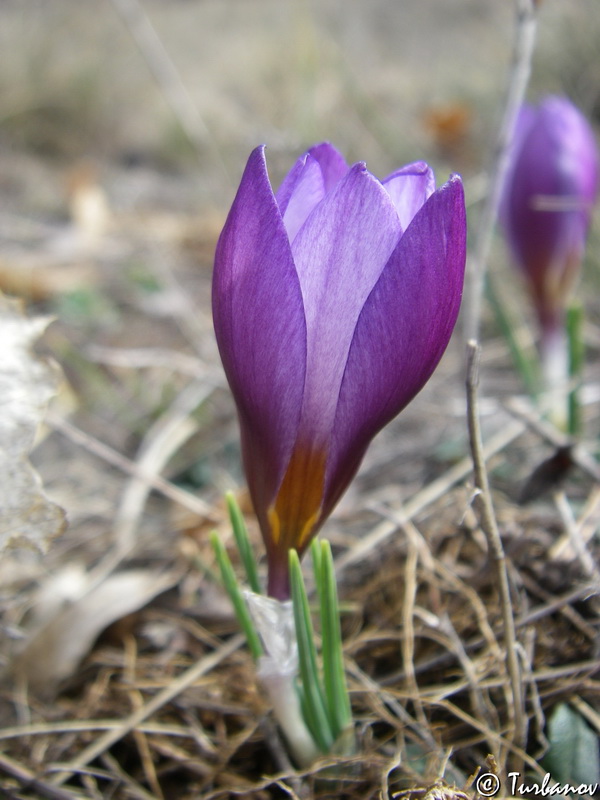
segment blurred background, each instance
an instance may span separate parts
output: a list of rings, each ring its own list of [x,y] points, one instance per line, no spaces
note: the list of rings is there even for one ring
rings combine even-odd
[[[514,3],[489,0],[319,0],[86,0],[4,0],[0,5],[0,174],[3,211],[20,210],[35,216],[64,214],[64,174],[82,159],[93,159],[113,204],[156,202],[189,211],[227,207],[248,153],[258,142],[267,142],[275,181],[287,167],[291,158],[315,141],[331,138],[350,160],[367,160],[372,171],[383,176],[400,163],[422,157],[432,162],[443,177],[450,169],[475,176],[487,163],[498,121],[513,37]],[[565,93],[597,122],[600,111],[600,10],[595,0],[545,0],[541,3],[538,44],[529,94]],[[167,90],[156,81],[164,49],[179,79]],[[172,103],[183,90],[191,109],[188,120],[173,112]],[[136,35],[145,37],[146,53],[136,45]]]

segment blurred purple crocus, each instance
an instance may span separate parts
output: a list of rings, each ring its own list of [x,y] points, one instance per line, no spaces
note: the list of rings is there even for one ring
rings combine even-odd
[[[517,120],[511,165],[506,184],[500,218],[515,260],[525,276],[542,331],[542,350],[545,340],[553,338],[556,329],[562,327],[565,308],[582,260],[594,202],[598,192],[598,152],[591,127],[578,109],[565,98],[551,96],[544,99],[537,107],[523,106]]]
[[[457,175],[436,191],[432,170],[421,162],[402,167],[381,182],[368,172],[363,162],[350,167],[334,147],[327,143],[314,146],[295,163],[276,194],[271,187],[262,146],[252,152],[216,249],[213,285],[213,314],[218,345],[239,415],[244,465],[253,504],[267,549],[270,595],[279,599],[288,598],[288,552],[292,547],[302,554],[353,478],[373,436],[420,392],[445,351],[458,315],[464,277],[466,228],[463,188]]]

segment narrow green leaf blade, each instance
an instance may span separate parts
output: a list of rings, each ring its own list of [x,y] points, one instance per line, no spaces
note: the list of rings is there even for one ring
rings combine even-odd
[[[351,708],[347,689],[344,666],[337,589],[330,543],[323,540],[320,544],[321,552],[321,562],[319,588],[322,641],[323,675],[327,711],[335,740],[352,724]]]
[[[264,652],[249,612],[238,585],[230,558],[217,533],[214,530],[211,534],[211,541],[220,570],[223,584],[232,602],[239,623],[246,636],[249,648],[256,661]]]
[[[528,356],[515,333],[515,321],[509,313],[491,277],[488,275],[486,283],[486,296],[493,310],[502,333],[505,338],[515,365],[521,376],[527,392],[531,398],[536,399],[539,386],[539,378],[537,366],[533,359]]]
[[[328,752],[334,742],[334,738],[326,710],[324,696],[318,669],[312,622],[298,555],[295,550],[290,550],[289,559],[291,590],[299,658],[300,676],[302,682],[301,693],[301,702],[307,725],[321,752]]]
[[[262,594],[262,590],[258,574],[257,566],[250,543],[247,530],[244,519],[238,504],[232,492],[227,492],[225,497],[234,535],[238,549],[250,588],[257,594]]]
[[[314,538],[311,543],[310,548],[311,559],[313,567],[313,572],[315,584],[317,591],[318,600],[320,605],[321,599],[320,594],[322,558],[320,540],[319,538]]]

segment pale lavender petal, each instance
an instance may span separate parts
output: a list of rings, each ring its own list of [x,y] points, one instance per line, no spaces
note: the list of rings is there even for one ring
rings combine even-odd
[[[406,229],[417,212],[435,190],[435,179],[434,174],[430,167],[424,162],[415,162],[415,163],[407,165],[396,171],[382,181],[384,187],[390,196],[397,210],[402,230]]]
[[[344,368],[358,317],[366,300],[379,278],[399,239],[400,225],[394,206],[379,181],[369,174],[363,164],[354,166],[346,176],[312,213],[293,242],[292,249],[303,297],[307,330],[307,357],[306,382],[301,434],[310,439],[325,444],[331,429]]]
[[[326,194],[332,191],[340,180],[345,176],[349,169],[348,165],[341,153],[332,145],[327,142],[313,146],[308,152],[320,165],[324,180]]]
[[[287,200],[283,214],[283,220],[290,242],[293,242],[298,231],[302,226],[313,209],[321,202],[325,195],[325,185],[323,176],[319,163],[307,153],[303,167],[295,178],[293,189]],[[279,202],[280,210],[283,203]]]
[[[299,159],[284,180],[276,195],[277,200],[290,240],[293,241],[299,229],[316,206],[335,186],[348,171],[348,166],[339,152],[328,142],[313,147]]]
[[[291,170],[287,173],[275,195],[282,217],[285,214],[288,204],[296,185],[300,179],[305,168],[308,157],[308,151],[297,159]]]
[[[339,395],[327,470],[324,515],[328,514],[356,472],[368,444],[375,434],[408,404],[429,378],[447,346],[459,311],[463,283],[466,247],[466,225],[463,190],[460,178],[454,177],[431,197],[419,211],[394,251],[360,314],[351,346]]]
[[[268,179],[263,148],[257,148],[250,157],[236,197],[217,246],[213,283],[213,316],[219,349],[238,410],[242,432],[245,466],[252,497],[261,522],[283,476],[296,438],[301,409],[306,361],[306,330],[301,293],[287,235]]]

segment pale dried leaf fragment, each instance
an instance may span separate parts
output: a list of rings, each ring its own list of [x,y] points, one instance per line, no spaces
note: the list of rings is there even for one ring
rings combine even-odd
[[[61,532],[65,524],[65,512],[45,496],[40,479],[29,461],[29,455],[48,403],[56,391],[58,379],[57,371],[33,353],[32,346],[50,321],[46,318],[27,319],[23,314],[19,303],[0,296],[0,552],[15,544],[28,544],[42,551],[46,551],[49,540]]]
[[[34,605],[32,630],[27,644],[11,666],[11,672],[25,682],[38,694],[51,695],[61,682],[73,674],[98,637],[109,625],[142,608],[155,597],[175,584],[180,577],[173,573],[160,574],[152,570],[129,570],[110,575],[98,584],[90,583],[94,578],[81,567],[71,565],[66,567],[39,591]]]

